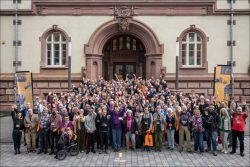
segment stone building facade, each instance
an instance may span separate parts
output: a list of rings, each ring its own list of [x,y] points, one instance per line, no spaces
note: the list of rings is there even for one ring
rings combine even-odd
[[[31,71],[33,75],[33,82],[34,94],[43,97],[50,91],[56,92],[67,91],[68,52],[70,43],[72,47],[72,82],[78,85],[84,76],[91,79],[96,79],[101,76],[108,80],[114,78],[114,73],[123,78],[126,74],[134,73],[144,78],[157,77],[164,75],[171,89],[175,89],[176,57],[176,48],[178,48],[179,64],[180,91],[189,92],[193,90],[206,96],[213,95],[214,66],[221,64],[226,66],[230,61],[230,3],[226,0],[107,0],[21,0],[18,6],[18,31],[19,35],[18,50],[18,71]],[[247,102],[250,103],[250,80],[249,76],[250,66],[250,53],[249,49],[250,33],[250,5],[248,0],[237,0],[233,3],[234,13],[233,38],[234,42],[233,51],[235,64],[234,69],[235,87],[235,96],[239,99],[243,96],[247,96]],[[1,110],[7,110],[14,99],[14,93],[13,88],[14,84],[15,62],[15,27],[14,23],[15,17],[15,4],[11,1],[0,1],[1,41],[0,60],[1,66],[0,73],[0,104]]]

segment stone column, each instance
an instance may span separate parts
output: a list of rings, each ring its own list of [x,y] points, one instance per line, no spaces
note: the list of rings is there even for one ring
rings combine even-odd
[[[102,59],[103,55],[89,54],[87,55],[86,56],[86,65],[87,73],[86,75],[88,79],[98,79],[100,75],[101,77],[102,75]],[[96,72],[97,70],[97,74]],[[96,68],[98,69],[95,69]]]
[[[161,72],[162,64],[162,55],[160,54],[147,54],[146,57],[146,77],[147,79],[151,78],[151,76],[152,74],[154,78],[159,78]],[[151,65],[154,64],[153,66]],[[156,69],[151,69],[154,68]]]

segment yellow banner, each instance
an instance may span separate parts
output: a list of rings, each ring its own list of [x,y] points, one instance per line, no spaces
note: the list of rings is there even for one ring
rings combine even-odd
[[[15,74],[15,78],[17,83],[18,97],[19,104],[21,108],[24,108],[28,102],[33,106],[33,93],[32,80],[32,76],[30,72],[19,72]]]
[[[228,104],[230,93],[230,79],[231,67],[229,66],[216,66],[215,69],[215,77],[214,94],[217,103],[222,101],[226,101]]]

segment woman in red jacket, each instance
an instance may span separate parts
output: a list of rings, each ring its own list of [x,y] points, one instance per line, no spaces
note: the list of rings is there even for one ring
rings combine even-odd
[[[237,112],[234,112],[233,108],[231,106],[232,117],[233,117],[232,134],[232,140],[233,144],[232,145],[232,149],[231,154],[237,153],[236,152],[236,142],[238,137],[240,144],[240,154],[243,158],[244,154],[244,137],[245,125],[245,121],[248,116],[248,112],[242,113],[242,109],[241,107],[237,107]]]

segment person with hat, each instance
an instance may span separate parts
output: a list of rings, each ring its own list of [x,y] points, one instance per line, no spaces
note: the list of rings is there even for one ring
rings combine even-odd
[[[126,112],[125,116],[123,120],[124,126],[124,131],[126,140],[126,144],[127,150],[129,150],[130,140],[131,138],[132,145],[132,149],[134,150],[136,149],[135,134],[137,128],[137,124],[135,118],[133,117],[132,110],[129,110],[129,108]]]

